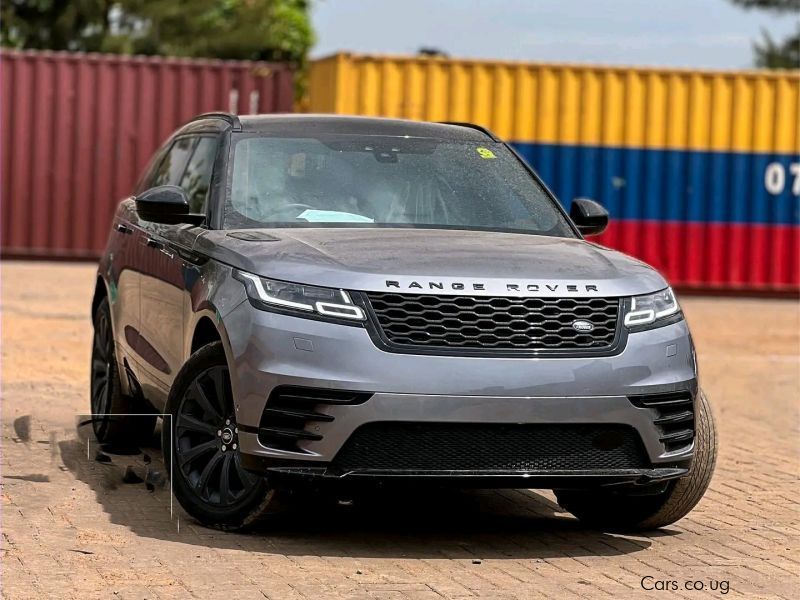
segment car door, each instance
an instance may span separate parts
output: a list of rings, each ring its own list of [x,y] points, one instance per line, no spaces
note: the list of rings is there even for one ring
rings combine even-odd
[[[105,277],[108,284],[109,299],[116,346],[120,365],[126,364],[125,358],[129,358],[135,353],[139,324],[139,273],[137,265],[136,223],[137,218],[132,197],[122,202],[115,215],[112,223],[105,266]],[[123,379],[123,386],[127,386],[127,379]]]
[[[116,213],[112,224],[106,269],[106,276],[108,283],[115,337],[120,363],[130,370],[138,381],[141,375],[140,314],[140,291],[142,271],[142,263],[150,253],[145,252],[141,242],[143,236],[142,221],[137,212],[135,202],[135,196],[153,185],[157,172],[168,149],[166,145],[154,154],[130,197],[122,201]],[[123,378],[123,387],[128,394],[135,391],[128,389],[127,378]]]
[[[187,224],[173,225],[144,222],[142,246],[151,254],[145,262],[140,285],[140,344],[144,353],[145,379],[142,383],[146,396],[157,406],[163,406],[169,389],[184,360],[184,328],[190,305],[190,289],[198,274],[191,250],[197,237],[205,230],[201,227]],[[169,154],[176,162],[162,169],[166,179],[158,184],[180,185],[188,194],[191,212],[205,214],[210,180],[218,143],[217,136],[197,134],[177,138]]]

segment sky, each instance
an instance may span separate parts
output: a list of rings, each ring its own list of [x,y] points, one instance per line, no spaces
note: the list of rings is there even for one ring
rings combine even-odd
[[[745,11],[725,0],[316,0],[311,14],[318,41],[312,52],[313,59],[343,50],[363,53],[414,55],[420,47],[436,47],[455,57],[537,61],[714,68],[746,68],[752,65],[752,41],[760,38],[762,27],[778,39],[793,31],[799,17],[795,15],[777,17],[762,11]]]

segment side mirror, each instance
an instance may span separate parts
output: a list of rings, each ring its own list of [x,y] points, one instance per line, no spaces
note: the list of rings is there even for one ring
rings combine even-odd
[[[595,201],[585,198],[577,198],[573,200],[570,210],[570,217],[583,235],[597,235],[603,232],[607,227],[609,220],[609,215],[607,210],[600,204]]]
[[[137,212],[142,219],[156,223],[171,224],[179,224],[184,223],[199,224],[203,222],[204,215],[190,213],[189,200],[188,196],[183,188],[171,185],[163,185],[146,190],[135,198]]]

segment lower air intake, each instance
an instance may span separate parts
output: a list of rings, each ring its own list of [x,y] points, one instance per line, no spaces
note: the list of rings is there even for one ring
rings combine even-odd
[[[654,423],[660,432],[660,440],[664,445],[666,451],[671,452],[682,450],[687,448],[693,443],[695,427],[694,402],[691,393],[687,391],[680,392],[634,396],[629,397],[630,401],[637,407],[651,409]]]
[[[435,472],[459,471],[466,472],[510,473],[524,471],[557,471],[638,469],[650,467],[638,434],[632,427],[621,425],[565,424],[487,424],[378,422],[364,425],[354,432],[336,456],[332,466],[346,472],[372,471]]]
[[[297,444],[303,440],[318,441],[322,439],[321,435],[308,430],[309,425],[316,422],[331,422],[335,418],[324,411],[327,406],[346,404],[361,404],[370,398],[369,393],[289,386],[281,386],[274,389],[269,397],[260,422],[258,434],[260,443],[267,447],[297,452],[303,451]]]

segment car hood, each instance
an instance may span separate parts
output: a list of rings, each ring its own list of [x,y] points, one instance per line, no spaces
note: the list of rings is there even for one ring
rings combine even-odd
[[[436,293],[440,294],[570,296],[625,296],[659,291],[668,285],[660,275],[647,265],[620,253],[583,240],[534,235],[460,230],[323,228],[285,229],[209,231],[198,238],[195,249],[223,263],[259,275],[276,279],[352,290],[373,291],[395,290],[410,293]]]

